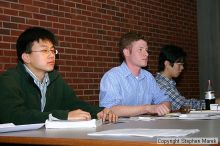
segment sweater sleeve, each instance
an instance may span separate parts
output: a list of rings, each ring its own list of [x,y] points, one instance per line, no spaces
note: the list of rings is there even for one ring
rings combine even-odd
[[[81,110],[89,112],[91,114],[92,118],[97,118],[97,113],[101,111],[104,108],[102,108],[97,105],[92,105],[84,101],[77,97],[73,89],[69,88],[71,87],[69,86],[65,83],[63,85],[64,90],[64,94],[63,98],[62,107],[64,109],[68,109],[69,111],[74,110],[81,109]]]
[[[34,97],[35,96],[30,96],[30,94],[33,90],[29,88],[29,86],[23,82],[19,82],[21,78],[17,78],[17,76],[13,76],[13,79],[11,75],[4,75],[0,77],[0,90],[1,88],[0,95],[0,112],[1,110],[0,118],[0,122],[3,123],[13,123],[17,125],[20,124],[24,124],[41,123],[45,122],[46,119],[48,119],[49,112],[41,112],[40,109],[40,102],[36,102],[39,100]],[[21,90],[24,89],[28,91]]]

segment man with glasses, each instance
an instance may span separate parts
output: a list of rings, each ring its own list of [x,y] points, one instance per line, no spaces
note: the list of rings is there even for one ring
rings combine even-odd
[[[183,49],[177,46],[173,45],[165,45],[161,50],[159,56],[159,72],[157,73],[155,78],[157,82],[161,89],[165,91],[166,95],[170,97],[172,105],[172,110],[175,111],[182,109],[180,108],[186,106],[184,107],[190,106],[187,108],[200,109],[205,109],[205,101],[203,100],[198,100],[193,98],[191,99],[187,99],[179,93],[179,92],[176,87],[176,83],[174,79],[175,78],[179,77],[179,76],[182,72],[184,68],[184,64],[186,56],[186,54]]]
[[[55,62],[55,55],[59,52],[54,48],[57,42],[53,33],[46,29],[39,27],[31,27],[24,31],[19,37],[16,44],[17,51],[18,63],[16,67],[8,70],[0,75],[0,112],[1,110],[0,119],[0,123],[28,124],[45,122],[49,115],[50,114],[56,118],[68,120],[88,120],[92,118],[98,118],[104,121],[107,120],[111,122],[116,122],[118,117],[110,110],[106,108],[104,109],[97,106],[91,106],[77,98],[74,92],[64,81],[59,73],[54,70]]]
[[[147,66],[148,58],[148,45],[143,35],[133,32],[129,32],[122,36],[119,42],[119,46],[120,52],[124,60],[120,66],[112,68],[112,69],[105,73],[101,80],[99,97],[100,99],[100,106],[110,108],[119,116],[134,116],[144,114],[149,114],[164,115],[170,112],[170,102],[169,97],[165,95],[160,89],[151,73],[141,68]]]

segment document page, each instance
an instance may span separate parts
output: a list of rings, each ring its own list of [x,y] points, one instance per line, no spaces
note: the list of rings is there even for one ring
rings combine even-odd
[[[46,120],[45,125],[46,128],[92,128],[102,125],[102,121],[101,119],[99,120],[94,119],[90,120],[60,120],[52,116],[52,114],[50,114],[48,120]]]
[[[98,132],[90,133],[87,135],[92,136],[134,136],[151,137],[173,137],[186,136],[190,134],[196,133],[200,131],[199,129],[150,129],[137,128],[133,129],[118,129],[102,131]]]
[[[12,123],[8,123],[4,124],[0,124],[0,132],[9,132],[20,131],[29,130],[33,130],[38,129],[44,126],[44,123],[31,124],[21,125],[15,125]]]

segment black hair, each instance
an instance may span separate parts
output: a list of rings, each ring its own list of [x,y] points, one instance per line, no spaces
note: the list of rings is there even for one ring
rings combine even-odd
[[[57,40],[54,34],[50,31],[44,28],[40,27],[29,27],[29,28],[25,30],[25,31],[21,33],[17,40],[16,46],[17,52],[17,54],[18,60],[24,63],[22,59],[22,55],[24,52],[27,53],[31,53],[31,49],[34,41],[40,42],[39,41],[40,39],[44,40],[48,40],[54,45],[58,44],[57,43]]]
[[[182,48],[174,45],[164,45],[166,46],[162,47],[159,55],[159,63],[158,70],[159,72],[164,70],[165,67],[164,64],[165,61],[169,61],[171,64],[176,63],[183,63],[185,62],[186,54]]]

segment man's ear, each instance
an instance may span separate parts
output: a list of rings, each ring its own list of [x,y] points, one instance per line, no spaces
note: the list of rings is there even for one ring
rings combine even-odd
[[[129,56],[130,54],[130,50],[128,48],[124,48],[126,49],[123,49],[123,52],[124,56]]]
[[[30,63],[30,58],[29,54],[25,53],[22,54],[22,59],[24,62],[25,63]]]
[[[169,61],[165,60],[167,61],[164,61],[164,66],[166,67],[171,66]]]

